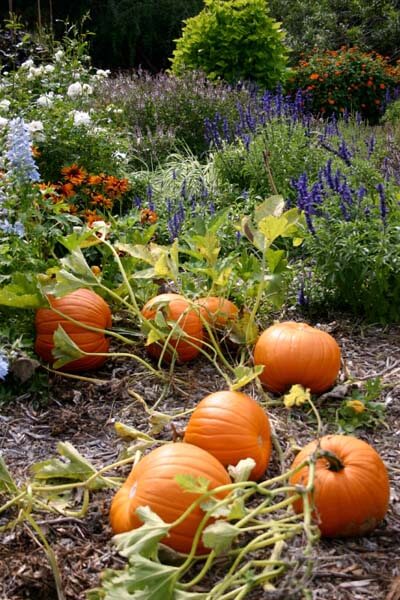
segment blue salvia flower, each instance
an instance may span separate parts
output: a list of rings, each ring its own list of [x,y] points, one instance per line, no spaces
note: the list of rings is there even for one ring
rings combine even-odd
[[[187,185],[186,178],[184,178],[181,187],[180,192],[180,196],[184,199],[186,199],[187,195]]]
[[[4,380],[7,375],[9,371],[9,362],[6,356],[4,355],[0,355],[0,380]]]
[[[140,209],[142,205],[142,201],[140,197],[136,195],[134,197],[134,201],[136,208]]]
[[[386,200],[386,196],[383,184],[379,183],[376,187],[377,190],[379,195],[380,207],[380,212],[383,223],[386,223],[386,219],[388,211],[387,206]]]
[[[224,116],[222,123],[222,128],[224,139],[229,143],[231,140],[231,135],[229,127],[228,119],[225,117]]]
[[[373,153],[376,145],[376,139],[374,135],[371,135],[368,140],[365,141],[367,148],[367,153],[368,151],[367,158],[369,159]]]
[[[299,289],[297,296],[297,301],[300,306],[307,306],[308,304],[308,299],[305,294],[304,283],[305,282],[302,282]]]
[[[382,162],[381,169],[381,171],[386,181],[390,179],[391,174],[390,169],[390,162],[388,157],[385,157]]]
[[[215,206],[213,202],[211,201],[209,204],[209,212],[211,215],[215,214]]]
[[[242,140],[245,148],[247,152],[249,151],[251,139],[250,135],[247,134],[243,134],[242,136]]]
[[[367,190],[362,184],[359,189],[357,191],[357,198],[360,205],[367,192]]]
[[[304,173],[296,180],[293,179],[291,183],[293,187],[297,190],[297,205],[299,209],[304,211],[305,216],[308,229],[314,236],[315,230],[312,221],[311,215],[313,211],[312,200],[311,195],[308,190],[308,177],[306,173]]]
[[[9,132],[7,136],[6,147],[6,158],[8,162],[8,168],[7,175],[14,177],[21,183],[36,182],[40,180],[40,174],[32,155],[31,140],[27,126],[22,118],[18,117],[13,119],[9,122]]]
[[[344,161],[348,166],[351,166],[351,160],[353,156],[352,152],[351,152],[346,143],[344,139],[342,139],[338,149],[338,154]]]

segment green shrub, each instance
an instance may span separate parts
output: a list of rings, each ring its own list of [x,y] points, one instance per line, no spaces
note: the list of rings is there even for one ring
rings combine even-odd
[[[319,51],[315,49],[311,55],[300,61],[293,74],[288,81],[287,90],[294,92],[300,88],[310,99],[310,106],[314,114],[329,115],[335,113],[343,113],[346,109],[354,112],[358,112],[371,123],[376,123],[381,115],[387,92],[393,90],[399,82],[398,72],[391,66],[385,58],[375,53],[365,53],[354,47],[350,48],[343,47],[338,50]]]
[[[201,69],[212,79],[221,78],[231,83],[243,80],[250,80],[265,88],[273,88],[284,77],[287,59],[287,52],[283,42],[284,36],[279,23],[268,16],[266,0],[205,0],[205,8],[196,16],[186,20],[182,36],[177,42],[172,61],[172,72],[178,75],[188,69]]]
[[[308,53],[310,48],[316,47],[333,50],[342,46],[357,46],[366,51],[373,50],[385,56],[398,57],[398,42],[400,34],[400,6],[397,0],[318,0],[269,0],[270,14],[277,20],[282,22],[284,29],[287,33],[287,44],[291,50],[291,61],[294,65],[301,57],[301,53]]]

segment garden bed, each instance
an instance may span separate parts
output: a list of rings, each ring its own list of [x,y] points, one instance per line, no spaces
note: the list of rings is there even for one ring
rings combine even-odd
[[[354,434],[371,444],[380,454],[388,467],[392,492],[389,512],[383,524],[366,538],[340,540],[324,540],[315,545],[313,571],[309,586],[315,599],[324,600],[348,599],[395,600],[400,597],[400,566],[392,557],[397,555],[400,533],[399,461],[400,415],[400,327],[356,327],[347,320],[321,326],[334,335],[341,347],[344,359],[344,369],[355,381],[363,381],[379,376],[382,390],[379,400],[387,406],[384,421],[371,428],[358,428]],[[127,445],[114,432],[114,422],[119,421],[144,431],[148,429],[148,418],[139,399],[143,397],[149,406],[158,400],[163,389],[159,382],[132,361],[109,362],[95,377],[106,381],[102,386],[54,375],[50,385],[48,403],[38,408],[23,394],[1,410],[0,423],[2,432],[1,450],[10,471],[19,483],[28,478],[31,464],[56,454],[57,441],[68,441],[98,468],[115,461]],[[108,519],[108,511],[113,492],[108,490],[92,493],[89,511],[84,519],[68,518],[44,513],[38,519],[56,555],[62,575],[64,593],[67,600],[85,599],[85,591],[99,584],[100,573],[107,567],[120,568],[125,563],[114,551]],[[0,597],[5,600],[18,600],[24,598],[50,600],[57,597],[50,567],[45,556],[27,527],[21,526],[5,533],[0,551]],[[223,381],[210,364],[200,361],[176,368],[176,376],[185,382],[173,386],[156,409],[166,413],[190,408],[206,394],[223,388]],[[267,409],[288,468],[293,459],[293,444],[302,445],[315,437],[316,426],[305,406],[290,411],[278,404]],[[297,573],[290,571],[275,583],[275,591],[254,590],[248,598],[301,598],[295,590]],[[337,431],[333,413],[326,413],[326,407],[338,407],[342,399],[329,398],[317,402],[327,434]],[[267,473],[273,475],[280,471],[276,452]],[[168,424],[157,437],[173,439],[174,432]],[[296,540],[290,550],[294,559],[301,551],[301,540]],[[246,392],[260,399],[256,386],[249,385]],[[173,423],[177,430],[184,427],[186,421],[182,419]]]

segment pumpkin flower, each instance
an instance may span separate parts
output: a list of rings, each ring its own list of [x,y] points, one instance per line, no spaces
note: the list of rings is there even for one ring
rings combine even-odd
[[[87,176],[87,172],[83,168],[79,167],[75,162],[72,165],[61,168],[61,173],[63,176],[63,178],[74,185],[80,185],[84,181]]]
[[[292,385],[288,393],[284,395],[283,401],[286,408],[290,408],[294,406],[299,406],[308,402],[311,400],[310,389],[306,388],[299,384],[294,384],[296,385]]]
[[[359,400],[350,400],[346,402],[346,407],[351,408],[355,413],[359,414],[365,411],[367,409],[366,408],[363,402]]]

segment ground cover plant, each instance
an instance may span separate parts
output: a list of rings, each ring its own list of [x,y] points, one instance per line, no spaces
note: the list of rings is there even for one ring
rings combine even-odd
[[[42,62],[30,60],[3,76],[0,89],[1,163],[0,339],[1,419],[7,426],[0,463],[0,526],[7,539],[0,556],[4,564],[5,597],[104,598],[305,598],[344,598],[349,584],[366,592],[362,598],[383,598],[397,574],[386,555],[398,542],[397,451],[391,442],[398,428],[399,358],[399,140],[391,122],[374,127],[346,109],[340,117],[322,120],[310,114],[303,94],[211,83],[202,76],[109,78],[109,73],[91,68],[86,41],[72,31]],[[351,477],[353,466],[341,448],[367,457],[359,467],[370,480],[367,494]],[[349,488],[339,488],[343,501],[357,493],[356,511],[342,510],[340,523],[332,512],[344,470]],[[173,143],[155,134],[158,126],[173,129]],[[319,487],[327,474],[333,487],[327,500]],[[329,557],[347,568],[348,579],[332,567]],[[335,539],[340,536],[366,532],[370,537]],[[32,571],[20,558],[30,552]],[[380,554],[364,562],[361,553]],[[396,492],[389,504],[389,484]]]

